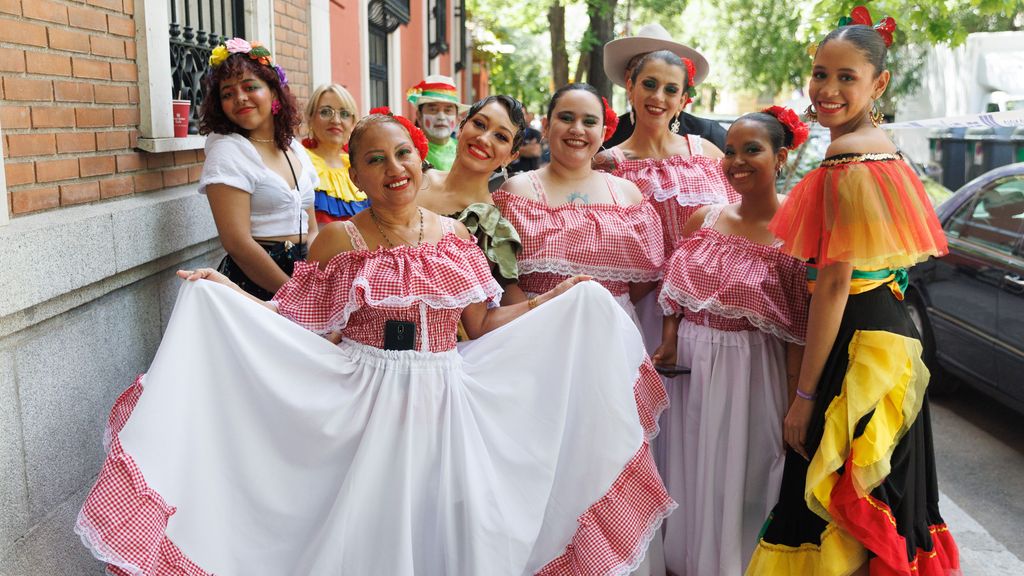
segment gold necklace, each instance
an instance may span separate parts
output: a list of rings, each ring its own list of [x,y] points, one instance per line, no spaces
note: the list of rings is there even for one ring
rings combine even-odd
[[[246,137],[252,142],[259,143],[273,143],[276,141],[272,138],[273,139],[258,139],[250,137]]]
[[[387,243],[390,249],[395,247],[395,246],[385,232],[374,212],[372,205],[369,209],[370,215],[381,235]],[[418,207],[419,221],[419,230],[418,239],[415,246],[419,246],[422,244],[424,231],[424,220],[422,208]],[[399,238],[403,240],[403,243],[411,245],[411,244],[399,235]]]

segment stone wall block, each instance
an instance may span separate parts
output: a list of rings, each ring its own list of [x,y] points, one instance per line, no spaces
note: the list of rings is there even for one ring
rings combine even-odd
[[[0,512],[0,571],[2,575],[3,560],[13,551],[15,541],[28,530],[28,508],[25,481],[25,473],[18,399],[14,375],[14,355],[8,350],[0,350]]]
[[[84,486],[91,485],[103,462],[102,438],[108,413],[116,398],[150,362],[159,340],[160,313],[158,293],[149,281],[129,285],[87,305],[32,327],[27,338],[16,352],[16,376],[21,395],[21,419],[23,423],[30,518],[33,524],[41,522]]]
[[[217,236],[207,200],[204,196],[192,193],[170,201],[153,204],[147,203],[115,213],[113,217],[114,243],[117,259],[117,271],[123,271]]]
[[[112,254],[112,222],[109,216],[98,216],[91,218],[82,218],[61,226],[21,228],[17,219],[9,225],[4,236],[4,249],[0,251],[0,270],[18,270],[18,274],[0,274],[0,293],[5,295],[0,301],[0,317],[113,275],[116,271]],[[91,212],[91,206],[81,208]]]
[[[19,542],[15,551],[8,557],[0,561],[0,576],[101,576],[105,574],[104,565],[95,559],[72,530],[82,501],[91,488],[91,484],[74,494]]]

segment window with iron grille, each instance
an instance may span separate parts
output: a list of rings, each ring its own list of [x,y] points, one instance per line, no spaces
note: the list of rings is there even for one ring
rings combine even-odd
[[[433,59],[449,51],[447,32],[447,25],[446,0],[430,0],[428,4],[428,16],[429,20],[428,31],[428,50],[429,58]]]
[[[368,35],[370,97],[371,107],[385,106],[389,104],[389,77],[388,64],[389,60],[388,35],[395,31],[400,25],[407,24],[410,18],[409,0],[370,0],[368,7]]]
[[[169,28],[170,62],[173,98],[191,101],[189,125],[189,134],[197,134],[199,109],[203,96],[202,79],[207,70],[209,58],[213,48],[232,37],[245,37],[244,20],[244,0],[169,0],[170,15]]]

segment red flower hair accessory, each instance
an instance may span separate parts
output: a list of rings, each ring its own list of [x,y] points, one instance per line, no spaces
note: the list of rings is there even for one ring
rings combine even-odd
[[[800,120],[798,115],[790,108],[779,106],[771,106],[761,111],[776,118],[791,135],[791,141],[787,148],[793,150],[797,148],[807,140],[809,133],[808,126]]]
[[[425,161],[429,150],[429,143],[423,131],[408,119],[400,115],[393,114],[388,106],[374,108],[369,111],[369,115],[378,114],[386,115],[392,117],[406,129],[410,136],[414,145],[419,153],[421,159]]]
[[[618,124],[618,116],[609,104],[605,97],[600,97],[604,108],[604,136],[603,141],[608,141],[612,136],[614,134]]]
[[[850,15],[842,17],[839,22],[839,27],[850,25],[864,25],[873,27],[882,37],[886,47],[890,47],[893,41],[893,35],[897,27],[895,21],[892,17],[886,16],[875,25],[872,20],[868,10],[864,5],[854,7]]]
[[[696,95],[695,87],[693,81],[696,73],[695,70],[695,66],[691,60],[687,58],[682,59],[687,71],[686,87],[684,91],[686,96],[683,106],[684,107],[690,103]]]

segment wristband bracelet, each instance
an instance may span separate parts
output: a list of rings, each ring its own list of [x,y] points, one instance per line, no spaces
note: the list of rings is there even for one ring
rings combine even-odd
[[[528,309],[532,310],[541,304],[537,297],[530,299],[527,301]]]
[[[809,394],[804,392],[797,388],[795,392],[798,397],[806,400],[811,401],[815,400],[817,396],[817,392]]]

